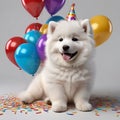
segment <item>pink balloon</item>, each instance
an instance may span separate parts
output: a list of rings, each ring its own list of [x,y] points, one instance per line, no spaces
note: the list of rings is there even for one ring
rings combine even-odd
[[[45,0],[45,6],[49,14],[53,15],[59,11],[63,6],[64,5],[66,0]]]
[[[45,34],[43,34],[38,41],[36,47],[37,45],[37,48],[38,54],[41,60],[44,61],[46,59],[45,50],[45,44],[47,39],[47,35]]]

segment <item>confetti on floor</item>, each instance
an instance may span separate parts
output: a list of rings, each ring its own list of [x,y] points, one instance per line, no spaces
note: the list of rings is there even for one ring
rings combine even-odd
[[[7,111],[11,111],[12,113],[17,114],[19,111],[19,113],[28,114],[31,112],[34,112],[36,114],[41,114],[42,112],[46,112],[48,113],[51,107],[51,106],[47,104],[43,101],[37,101],[31,104],[23,104],[19,99],[14,96],[6,95],[2,96],[0,96],[0,116],[4,115]],[[110,111],[113,112],[114,116],[116,117],[120,117],[120,97],[118,98],[114,98],[107,96],[105,97],[92,97],[90,100],[91,104],[93,105],[93,109],[95,109],[91,112],[93,112],[95,116],[102,116],[102,114]],[[71,110],[73,111],[67,111],[66,114],[69,115],[75,115],[79,113],[79,111],[75,110]]]
[[[24,104],[17,98],[13,96],[6,95],[4,96],[0,96],[0,115],[5,115],[3,114],[7,111],[10,111],[15,114],[18,112],[22,113],[27,114],[30,112],[34,112],[36,114],[41,114],[44,110],[44,112],[48,112],[51,107],[51,106],[42,101],[37,101],[31,104]]]
[[[107,112],[111,112],[115,115],[113,116],[120,117],[120,97],[118,98],[119,97],[115,98],[107,96],[104,97],[91,97],[90,102],[91,103],[93,107],[93,111],[96,117],[97,116],[101,116],[103,113]],[[74,115],[78,113],[78,110],[77,112],[75,111],[70,111],[69,113],[69,111],[65,113],[68,115]]]
[[[116,117],[120,117],[120,97],[113,98],[113,97],[106,96],[104,97],[94,97],[90,99],[90,101],[93,106],[94,111],[96,116],[101,116],[102,114],[102,113],[111,111],[112,112],[113,112]]]

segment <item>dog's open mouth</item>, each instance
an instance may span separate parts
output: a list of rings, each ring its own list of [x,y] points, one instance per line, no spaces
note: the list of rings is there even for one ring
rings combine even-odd
[[[77,54],[78,52],[77,51],[73,53],[62,53],[63,58],[65,61],[69,61],[73,59]]]

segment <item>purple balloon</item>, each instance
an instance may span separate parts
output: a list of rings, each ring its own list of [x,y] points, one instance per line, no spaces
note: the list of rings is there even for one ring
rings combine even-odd
[[[47,10],[49,13],[49,14],[53,15],[59,11],[63,6],[64,5],[66,0],[45,0],[45,6]]]
[[[45,50],[45,46],[47,38],[47,35],[45,34],[43,34],[40,38],[37,43],[37,48],[38,54],[42,62],[43,61],[46,59]]]

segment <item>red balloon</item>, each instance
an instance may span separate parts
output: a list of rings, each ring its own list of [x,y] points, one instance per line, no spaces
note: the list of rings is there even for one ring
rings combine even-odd
[[[43,9],[44,5],[44,0],[21,0],[22,4],[24,7],[33,17],[38,18],[40,14]]]
[[[33,23],[31,24],[26,28],[25,33],[26,33],[32,30],[36,30],[39,31],[42,25],[43,24],[37,23]]]
[[[25,41],[23,38],[16,36],[17,37],[10,38],[6,44],[5,48],[6,54],[9,60],[18,67],[19,67],[16,62],[14,56],[15,51],[20,44],[26,43],[26,39]]]

